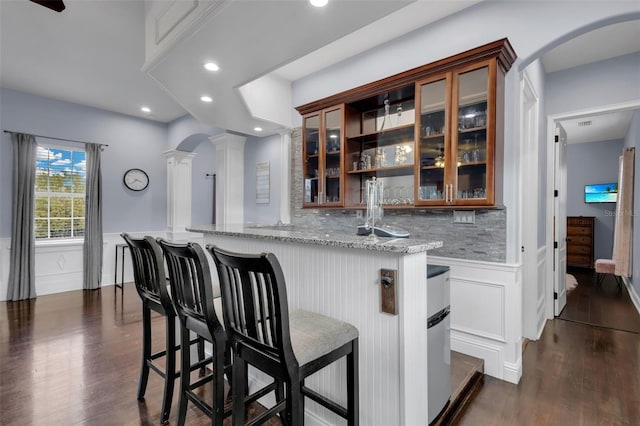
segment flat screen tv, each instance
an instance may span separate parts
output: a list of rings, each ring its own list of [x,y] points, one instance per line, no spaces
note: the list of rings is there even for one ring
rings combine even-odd
[[[617,201],[618,183],[605,183],[603,184],[599,184],[585,185],[584,195],[585,203],[614,203]]]

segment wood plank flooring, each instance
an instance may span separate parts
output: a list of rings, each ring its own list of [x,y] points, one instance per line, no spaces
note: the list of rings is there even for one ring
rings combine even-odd
[[[582,268],[571,268],[568,272],[576,277],[578,284],[575,290],[568,294],[567,303],[559,318],[598,326],[640,333],[640,315],[631,301],[628,291],[624,285],[619,289],[613,276],[608,275],[599,287],[596,282],[596,275],[593,270]]]
[[[527,341],[523,355],[523,376],[517,386],[485,375],[483,386],[467,409],[459,418],[458,425],[512,425],[516,426],[563,425],[581,426],[640,425],[640,333],[640,316],[631,301],[626,288],[619,290],[614,279],[608,276],[601,287],[597,287],[595,273],[589,269],[573,268],[568,272],[575,276],[580,285],[568,295],[566,307],[558,318],[548,322],[539,341]]]
[[[151,373],[145,403],[135,400],[140,360],[141,315],[138,297],[132,284],[125,284],[124,297],[111,287],[91,292],[76,291],[46,296],[27,302],[0,302],[0,425],[159,425],[162,379]],[[484,385],[461,416],[456,417],[461,425],[640,425],[640,335],[559,320],[549,321],[541,339],[528,344],[523,359],[523,378],[517,386],[485,376]],[[186,420],[189,425],[209,424],[208,418],[190,404]],[[163,344],[164,318],[153,316],[154,346]],[[461,369],[452,373],[452,389],[465,373]],[[175,425],[176,391],[170,423]],[[456,356],[452,356],[452,369],[462,365]],[[247,415],[252,418],[261,408],[255,405]]]
[[[34,300],[19,302],[0,302],[0,425],[70,425],[74,424],[101,425],[159,425],[163,381],[156,373],[150,373],[145,401],[139,403],[136,398],[141,352],[141,321],[140,302],[133,284],[127,283],[123,294],[110,287],[90,292],[76,291],[40,297]],[[483,361],[452,351],[452,387],[455,397],[474,371],[482,370]],[[153,351],[159,350],[164,343],[164,318],[152,313]],[[190,403],[186,423],[192,425],[209,424],[209,419]],[[177,382],[169,424],[175,424],[178,394]],[[252,418],[265,409],[257,403],[248,408],[247,418]],[[266,425],[276,426],[281,424],[278,418],[273,418]],[[207,387],[202,394],[209,397],[211,388]],[[228,417],[224,425],[231,424]]]
[[[484,385],[462,416],[458,424],[471,426],[508,425],[518,426],[565,425],[579,426],[640,425],[640,335],[626,332],[556,319],[548,322],[540,340],[529,342],[523,356],[523,376],[517,386],[485,375]]]
[[[141,315],[140,302],[133,284],[125,284],[124,299],[120,290],[114,295],[113,287],[88,292],[76,291],[44,296],[30,301],[16,302],[0,302],[0,425],[160,425],[160,418],[163,381],[156,373],[150,372],[145,402],[139,403],[136,398],[141,354]],[[164,317],[152,314],[153,351],[161,349],[164,343]],[[208,425],[211,421],[199,410],[189,403],[187,425]],[[177,381],[169,424],[175,424],[179,385]],[[248,418],[253,417],[263,409],[256,404],[247,411]],[[277,418],[266,424],[273,426],[281,424]],[[224,425],[232,423],[228,417]]]

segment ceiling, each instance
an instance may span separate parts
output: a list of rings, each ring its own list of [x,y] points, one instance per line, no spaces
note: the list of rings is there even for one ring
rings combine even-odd
[[[579,117],[560,121],[567,134],[567,143],[571,144],[620,140],[624,139],[628,132],[634,112],[633,110],[625,109],[625,110],[616,112],[587,115]]]
[[[545,70],[549,73],[560,71],[589,63],[607,59],[640,51],[640,21],[635,20],[611,25],[589,32],[570,40],[547,53],[542,59]],[[624,139],[628,131],[633,115],[632,109],[614,112],[588,115],[561,121],[563,127],[567,133],[567,142],[571,144],[618,140]]]
[[[0,0],[0,86],[7,88],[167,123],[188,113],[207,124],[248,134],[257,134],[253,127],[260,124],[268,135],[276,130],[277,125],[251,116],[237,89],[245,84],[266,75],[291,81],[477,3],[479,1],[427,1],[399,0],[359,1],[334,0],[324,9],[314,9],[304,1],[231,1],[185,42],[181,42],[147,74],[141,70],[145,60],[144,22],[145,18],[145,1],[103,0],[65,0],[67,7],[62,13],[56,13],[25,0]],[[640,50],[638,25],[636,21],[604,28],[585,40],[575,39],[545,55],[543,62],[547,71],[563,69]],[[213,55],[222,69],[214,75],[203,74],[201,64]],[[215,102],[204,106],[198,99],[203,92],[212,93]],[[149,106],[151,113],[142,113],[140,106]]]

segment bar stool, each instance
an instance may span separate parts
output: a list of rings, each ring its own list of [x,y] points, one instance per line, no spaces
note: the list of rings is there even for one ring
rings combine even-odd
[[[230,414],[231,410],[224,410],[224,374],[231,378],[231,359],[225,331],[219,319],[222,315],[219,290],[213,286],[206,254],[197,243],[177,244],[158,239],[160,245],[164,254],[170,279],[172,299],[181,324],[182,347],[181,355],[183,371],[190,365],[190,351],[185,349],[191,332],[211,343],[213,348],[213,372],[193,382],[188,374],[181,376],[179,407],[177,421],[178,425],[185,425],[187,407],[189,400],[212,419],[212,425],[222,426],[224,417]],[[204,401],[193,391],[212,381],[213,395],[211,403]]]
[[[168,292],[161,249],[153,238],[147,237],[139,239],[133,238],[126,233],[121,234],[131,252],[136,289],[142,302],[143,348],[142,363],[137,394],[139,400],[144,400],[150,368],[164,378],[164,387],[161,420],[163,424],[167,422],[170,414],[175,379],[180,376],[180,370],[176,371],[175,353],[181,346],[175,344],[175,322],[176,314]],[[165,316],[166,330],[166,340],[164,349],[152,354],[151,310]],[[190,348],[191,343],[198,343],[198,352],[201,363],[204,359],[204,341],[195,339],[185,345]],[[164,369],[155,362],[159,357],[166,357]],[[185,367],[189,371],[199,368],[200,364]]]
[[[293,426],[304,425],[304,396],[308,397],[347,420],[350,426],[359,425],[358,331],[353,325],[322,315],[297,309],[289,314],[285,281],[281,267],[275,255],[271,253],[258,255],[227,252],[214,246],[206,246],[214,259],[217,268],[222,293],[225,325],[234,352],[233,369],[233,426],[243,425],[246,399],[243,392],[239,392],[246,378],[248,364],[275,378],[276,404],[251,422],[256,425],[284,410],[283,423]],[[347,409],[305,386],[304,381],[309,376],[346,355],[347,364]],[[283,382],[286,386],[286,397],[282,399]]]

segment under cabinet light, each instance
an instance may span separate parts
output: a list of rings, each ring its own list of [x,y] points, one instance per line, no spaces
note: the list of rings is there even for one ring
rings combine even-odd
[[[204,95],[202,96],[201,96],[200,100],[203,102],[209,103],[213,101],[213,100],[210,96]]]
[[[151,112],[151,109],[149,107],[145,106],[144,106],[140,108],[142,112],[149,113]]]
[[[205,62],[204,68],[210,71],[217,71],[220,69],[218,65],[212,62],[207,62],[206,64]]]
[[[323,7],[327,5],[328,4],[328,0],[309,0],[310,4],[314,6],[315,7]]]
[[[264,130],[260,127],[254,127],[254,131],[258,132],[262,132],[260,131]]]

